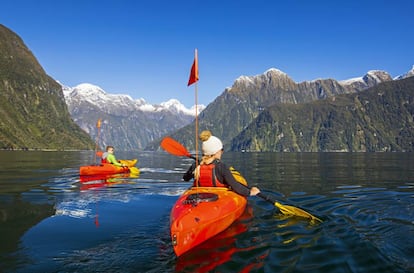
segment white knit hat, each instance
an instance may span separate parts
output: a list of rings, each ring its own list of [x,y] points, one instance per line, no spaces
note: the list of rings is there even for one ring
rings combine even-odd
[[[214,136],[210,136],[207,140],[202,143],[202,151],[204,155],[213,155],[219,151],[219,150],[223,149],[223,145],[220,139]]]

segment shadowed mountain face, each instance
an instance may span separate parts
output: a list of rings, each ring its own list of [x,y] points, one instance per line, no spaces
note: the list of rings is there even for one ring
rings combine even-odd
[[[72,121],[65,102],[61,86],[54,80],[47,75],[20,37],[2,25],[0,25],[0,143],[0,148],[13,149],[90,149],[94,147],[91,138]]]
[[[231,141],[231,150],[268,151],[289,151],[293,152],[308,151],[347,151],[362,152],[385,151],[414,151],[414,76],[403,80],[387,82],[361,92],[336,96],[328,99],[302,104],[295,104],[273,105],[264,111],[244,130]]]

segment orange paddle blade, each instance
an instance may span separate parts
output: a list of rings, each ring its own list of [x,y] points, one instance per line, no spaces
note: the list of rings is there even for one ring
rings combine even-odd
[[[168,136],[166,137],[164,137],[161,142],[160,145],[164,150],[171,154],[178,156],[183,156],[192,157],[190,153],[188,151],[183,145],[172,138]]]

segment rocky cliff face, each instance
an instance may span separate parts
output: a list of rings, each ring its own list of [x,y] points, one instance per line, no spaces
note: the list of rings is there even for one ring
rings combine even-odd
[[[339,151],[345,152],[404,151],[414,151],[414,77],[399,81],[389,81],[358,93],[338,95],[329,99],[294,105],[281,105],[269,107],[264,111],[244,130],[231,141],[231,150],[244,151],[310,152]]]
[[[65,102],[61,86],[54,80],[47,75],[20,37],[4,26],[0,24],[0,148],[9,149],[88,149],[93,148],[93,142],[87,134],[83,131],[72,121]]]

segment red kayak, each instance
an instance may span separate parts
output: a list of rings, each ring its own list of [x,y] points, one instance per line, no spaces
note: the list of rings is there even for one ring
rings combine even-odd
[[[111,164],[89,165],[80,167],[80,174],[81,176],[86,175],[104,175],[122,173],[127,173],[131,171],[131,168],[134,168],[135,173],[137,168],[133,167],[137,162],[137,158],[132,160],[121,160],[119,161],[127,166],[125,167],[116,166],[112,164]]]
[[[246,198],[226,188],[212,187],[192,187],[183,193],[179,198],[172,209],[170,217],[170,229],[173,248],[177,256],[179,256],[216,235],[225,230],[237,219],[242,215],[245,209],[247,202]]]

